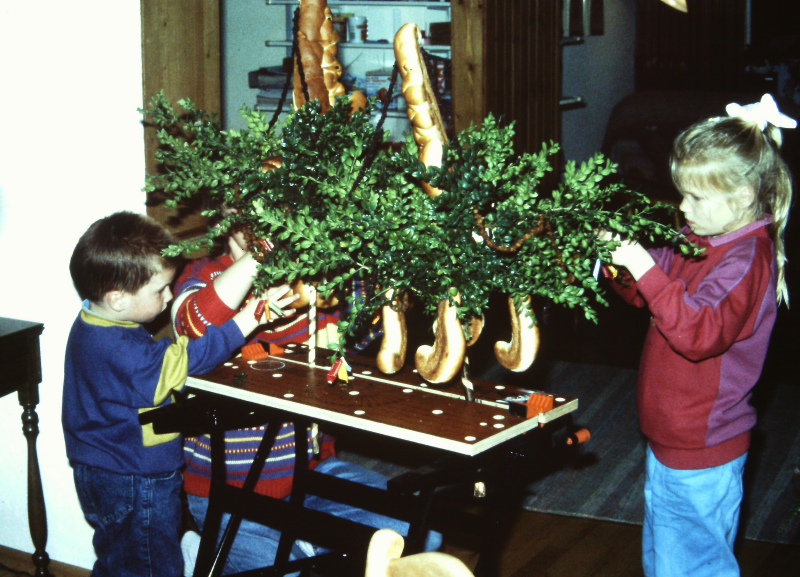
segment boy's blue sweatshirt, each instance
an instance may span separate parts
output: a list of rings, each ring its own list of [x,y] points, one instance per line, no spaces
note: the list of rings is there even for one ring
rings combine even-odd
[[[173,344],[168,338],[157,341],[138,323],[112,320],[92,313],[85,306],[71,329],[66,349],[62,420],[68,458],[72,461],[122,474],[146,475],[170,472],[179,469],[183,463],[181,439],[178,434],[154,435],[151,425],[141,426],[138,419],[140,413],[158,406],[169,404],[171,393],[183,389],[187,375],[208,372],[229,358],[234,350],[246,343],[238,327],[233,321],[208,330],[203,338],[192,341],[183,336]]]

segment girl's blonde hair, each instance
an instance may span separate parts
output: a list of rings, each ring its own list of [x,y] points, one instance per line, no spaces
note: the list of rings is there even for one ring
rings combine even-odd
[[[754,203],[749,207],[755,220],[763,214],[771,214],[773,219],[769,231],[774,244],[777,266],[777,303],[789,302],[784,268],[786,261],[784,237],[792,196],[792,181],[790,172],[779,151],[781,142],[780,129],[770,124],[763,132],[756,123],[737,117],[711,118],[695,124],[680,134],[675,141],[671,158],[671,170],[673,182],[680,191],[689,183],[701,188],[710,188],[723,193],[731,194],[746,187],[754,192]]]

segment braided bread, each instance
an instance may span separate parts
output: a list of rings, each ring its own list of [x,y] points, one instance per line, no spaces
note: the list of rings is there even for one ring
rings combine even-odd
[[[408,106],[407,113],[412,126],[412,132],[419,149],[418,158],[426,167],[441,166],[443,154],[443,145],[448,142],[444,126],[424,62],[420,48],[421,34],[416,24],[409,23],[402,26],[394,37],[394,51],[402,81],[401,89]],[[430,196],[436,196],[442,192],[424,181],[421,188]]]
[[[300,0],[300,9],[297,34],[298,48],[308,93],[308,98],[312,100],[316,99],[320,101],[322,114],[331,108],[336,96],[345,94],[344,86],[338,81],[342,71],[341,66],[336,58],[339,37],[333,28],[332,14],[325,0]],[[306,102],[300,78],[297,59],[295,59],[294,68],[293,100],[296,110]]]

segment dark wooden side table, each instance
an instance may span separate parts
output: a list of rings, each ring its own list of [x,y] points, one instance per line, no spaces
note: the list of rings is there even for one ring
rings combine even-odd
[[[38,416],[35,409],[39,401],[38,385],[41,381],[41,368],[39,338],[44,328],[44,324],[0,317],[0,397],[17,391],[20,404],[23,408],[22,419],[23,432],[27,440],[28,455],[27,488],[29,526],[35,550],[32,557],[36,570],[34,574],[38,577],[53,577],[47,568],[50,560],[45,550],[47,535],[46,513],[36,447],[36,440],[39,432],[38,423]]]

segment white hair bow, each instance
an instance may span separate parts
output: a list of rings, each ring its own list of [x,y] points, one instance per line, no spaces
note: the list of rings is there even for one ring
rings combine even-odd
[[[769,123],[779,128],[795,128],[797,125],[797,121],[780,112],[773,98],[770,94],[764,94],[760,102],[743,106],[736,103],[731,103],[726,106],[726,110],[729,116],[742,118],[744,120],[753,122],[760,126],[762,131],[766,129]]]

